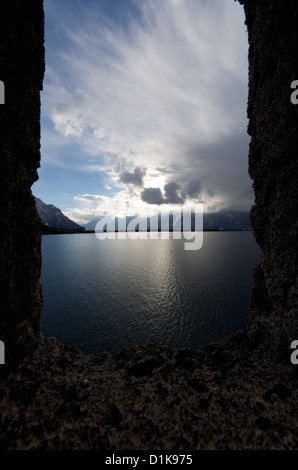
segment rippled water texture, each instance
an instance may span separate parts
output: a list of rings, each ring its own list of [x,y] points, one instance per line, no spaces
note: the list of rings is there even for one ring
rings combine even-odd
[[[205,232],[202,249],[195,251],[184,251],[184,239],[178,240],[98,240],[94,234],[56,235],[42,236],[42,282],[44,294],[44,306],[41,327],[46,337],[53,336],[65,344],[70,344],[87,353],[107,351],[114,353],[126,347],[147,343],[155,343],[178,348],[196,348],[210,342],[216,341],[247,326],[247,313],[254,268],[258,263],[260,252],[251,232]]]

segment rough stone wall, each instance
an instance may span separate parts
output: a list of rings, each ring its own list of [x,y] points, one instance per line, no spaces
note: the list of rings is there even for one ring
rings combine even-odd
[[[41,267],[39,222],[30,188],[37,176],[36,172],[40,158],[40,93],[44,69],[42,0],[0,0],[0,79],[6,84],[6,104],[0,108],[1,182],[1,280],[0,339],[5,342],[7,359],[14,368],[0,367],[7,372],[7,377],[1,377],[0,398],[0,449],[95,449],[100,450],[153,449],[296,449],[298,444],[297,431],[298,380],[297,370],[290,362],[289,345],[291,340],[298,339],[295,288],[296,264],[296,151],[298,146],[296,130],[298,108],[290,103],[290,84],[298,75],[297,65],[298,7],[296,0],[283,1],[239,0],[245,8],[250,44],[249,61],[249,132],[252,137],[249,159],[249,170],[254,182],[256,200],[251,215],[255,236],[263,251],[261,262],[256,269],[254,285],[249,311],[249,328],[220,342],[209,345],[197,351],[168,349],[157,345],[141,346],[123,351],[117,355],[85,355],[52,339],[40,342],[41,290],[38,281]],[[273,360],[273,354],[277,360],[272,367],[267,359]],[[277,367],[282,362],[287,368]]]
[[[44,26],[43,5],[41,0],[0,0],[0,79],[5,85],[5,105],[0,106],[0,147],[1,151],[0,194],[0,209],[1,231],[0,239],[1,259],[0,282],[1,287],[0,338],[5,344],[7,366],[30,352],[38,344],[40,337],[40,321],[42,305],[42,295],[39,283],[41,264],[39,219],[35,209],[34,199],[31,193],[31,186],[36,179],[40,160],[40,95],[44,71],[44,45],[43,32]]]
[[[291,103],[290,98],[292,91],[290,87],[293,80],[298,79],[298,6],[295,0],[281,2],[247,0],[239,2],[244,4],[249,41],[249,96],[248,109],[249,125],[248,132],[252,136],[249,157],[249,172],[252,179],[255,193],[255,204],[251,211],[251,220],[256,239],[262,250],[261,261],[255,272],[254,286],[249,311],[249,334],[260,341],[260,345],[272,359],[288,353],[289,343],[298,336],[297,275],[297,160],[298,138],[298,107]]]
[[[297,37],[298,11],[296,0],[280,2],[249,0],[239,0],[244,5],[250,45],[249,58],[249,133],[252,137],[249,159],[249,172],[254,182],[255,204],[250,214],[256,239],[263,252],[260,265],[256,269],[254,286],[249,311],[249,334],[257,342],[259,338],[265,350],[284,350],[297,333],[297,292],[296,269],[297,259],[296,164],[298,108],[290,102],[290,83],[298,77],[298,42]],[[42,0],[1,0],[0,57],[0,79],[6,84],[6,105],[1,107],[0,136],[2,170],[0,175],[1,193],[1,312],[0,339],[5,343],[7,360],[17,360],[38,344],[40,336],[39,326],[42,306],[42,296],[39,281],[41,260],[39,222],[30,188],[37,177],[37,170],[40,160],[40,93],[44,73],[43,16]]]

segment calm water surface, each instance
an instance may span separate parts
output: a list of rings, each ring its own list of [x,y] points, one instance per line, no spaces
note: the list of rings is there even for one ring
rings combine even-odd
[[[185,348],[197,348],[212,341],[218,340],[247,326],[247,313],[254,268],[258,263],[260,252],[251,232],[205,232],[202,249],[195,251],[184,251],[184,240],[98,240],[94,234],[54,235],[42,236],[42,281],[44,296],[44,305],[41,326],[45,337],[55,336],[61,342],[72,345],[87,353],[107,351],[115,354],[126,347],[147,343],[156,343],[171,347]]]

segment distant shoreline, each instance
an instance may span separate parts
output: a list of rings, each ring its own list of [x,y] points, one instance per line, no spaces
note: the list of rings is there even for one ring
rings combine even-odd
[[[150,230],[144,231],[119,231],[117,230],[108,232],[108,231],[100,231],[95,232],[95,230],[82,231],[75,231],[64,229],[59,229],[49,228],[49,231],[42,231],[40,235],[44,235],[77,234],[84,234],[107,233],[150,233]],[[244,228],[245,229],[212,229],[214,230],[208,229],[203,229],[203,232],[252,232],[252,229],[248,229]],[[158,230],[153,233],[174,233],[173,230],[164,231]],[[191,230],[190,232],[196,233],[200,231]],[[183,229],[180,232],[174,231],[178,233],[183,233]]]

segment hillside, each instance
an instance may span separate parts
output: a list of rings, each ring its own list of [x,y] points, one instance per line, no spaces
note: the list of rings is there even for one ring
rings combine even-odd
[[[84,231],[84,228],[77,224],[73,221],[64,215],[60,209],[53,205],[44,203],[41,199],[35,197],[36,208],[42,224],[44,229],[43,231],[49,233],[51,232],[51,229],[57,229],[61,231]]]

